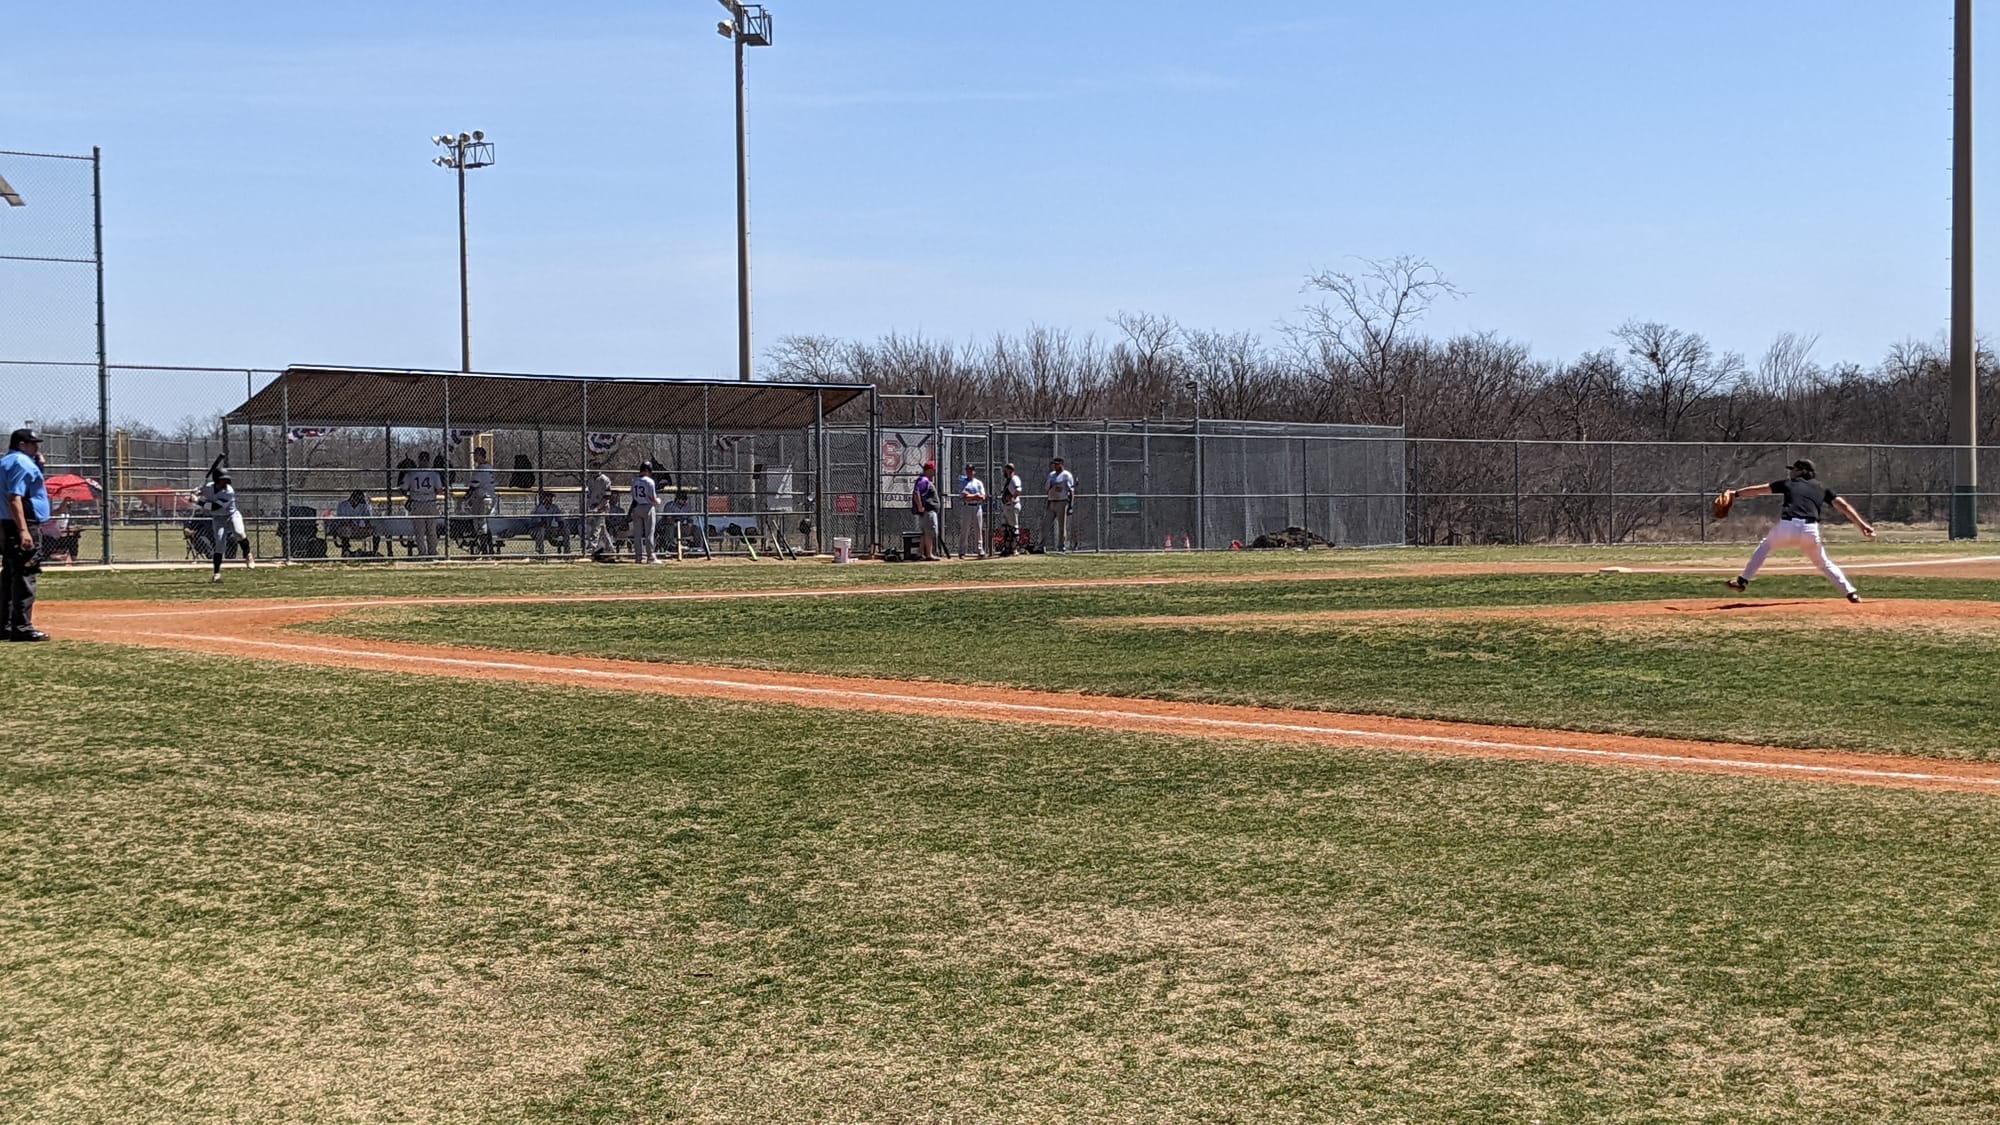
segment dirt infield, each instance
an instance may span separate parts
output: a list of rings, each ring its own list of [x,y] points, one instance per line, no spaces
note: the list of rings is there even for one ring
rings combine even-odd
[[[1452,755],[1590,764],[1896,787],[2000,794],[2000,765],[1404,719],[1310,711],[1203,704],[860,678],[394,643],[287,632],[288,627],[371,607],[588,600],[509,596],[490,598],[334,599],[213,603],[79,602],[38,607],[42,626],[64,638],[303,664],[652,693],[697,698],[1213,738],[1248,738],[1311,745],[1376,748]],[[814,590],[697,595],[606,595],[596,600],[735,599],[911,591]],[[1843,611],[1894,620],[1896,603],[1829,604]],[[1664,602],[1634,607],[1564,607],[1565,617],[1587,610],[1680,612]],[[1760,609],[1764,603],[1736,603],[1739,610]]]

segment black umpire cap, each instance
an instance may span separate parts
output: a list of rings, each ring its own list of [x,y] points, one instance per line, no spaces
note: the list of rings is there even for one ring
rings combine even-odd
[[[1809,459],[1801,458],[1790,465],[1789,469],[1806,474],[1816,474],[1816,469],[1814,463]]]
[[[10,438],[10,449],[25,443],[33,443],[38,444],[42,441],[41,437],[30,428],[23,427],[12,431]]]

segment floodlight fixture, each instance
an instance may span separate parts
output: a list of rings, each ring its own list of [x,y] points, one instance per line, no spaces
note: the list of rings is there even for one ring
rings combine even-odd
[[[6,181],[4,177],[0,177],[0,199],[4,199],[10,207],[21,207],[25,205],[25,201],[11,185]]]
[[[729,20],[718,21],[716,27],[717,33],[722,37],[729,39],[733,39],[735,35],[735,25]]]

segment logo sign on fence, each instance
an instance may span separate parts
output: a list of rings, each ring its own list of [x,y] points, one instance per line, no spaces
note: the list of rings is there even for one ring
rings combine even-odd
[[[837,494],[834,499],[834,510],[836,514],[849,515],[858,514],[860,507],[859,496],[854,494]]]
[[[938,456],[937,435],[930,429],[918,430],[883,430],[880,454],[881,503],[884,508],[900,508],[907,505],[916,479],[926,462],[948,463],[948,459]]]

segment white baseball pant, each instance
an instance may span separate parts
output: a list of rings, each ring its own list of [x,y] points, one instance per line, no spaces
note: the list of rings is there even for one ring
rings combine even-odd
[[[657,509],[650,507],[632,508],[630,522],[630,529],[636,561],[644,563],[659,562],[657,552]]]
[[[1778,522],[1760,543],[1742,573],[1742,578],[1746,582],[1753,578],[1775,547],[1798,547],[1813,562],[1817,569],[1845,594],[1854,592],[1855,588],[1838,566],[1827,556],[1821,537],[1820,526],[1817,522],[1793,519],[1785,519]]]
[[[985,526],[985,513],[983,505],[960,502],[959,514],[960,536],[963,546],[962,553],[982,557],[986,555]]]

